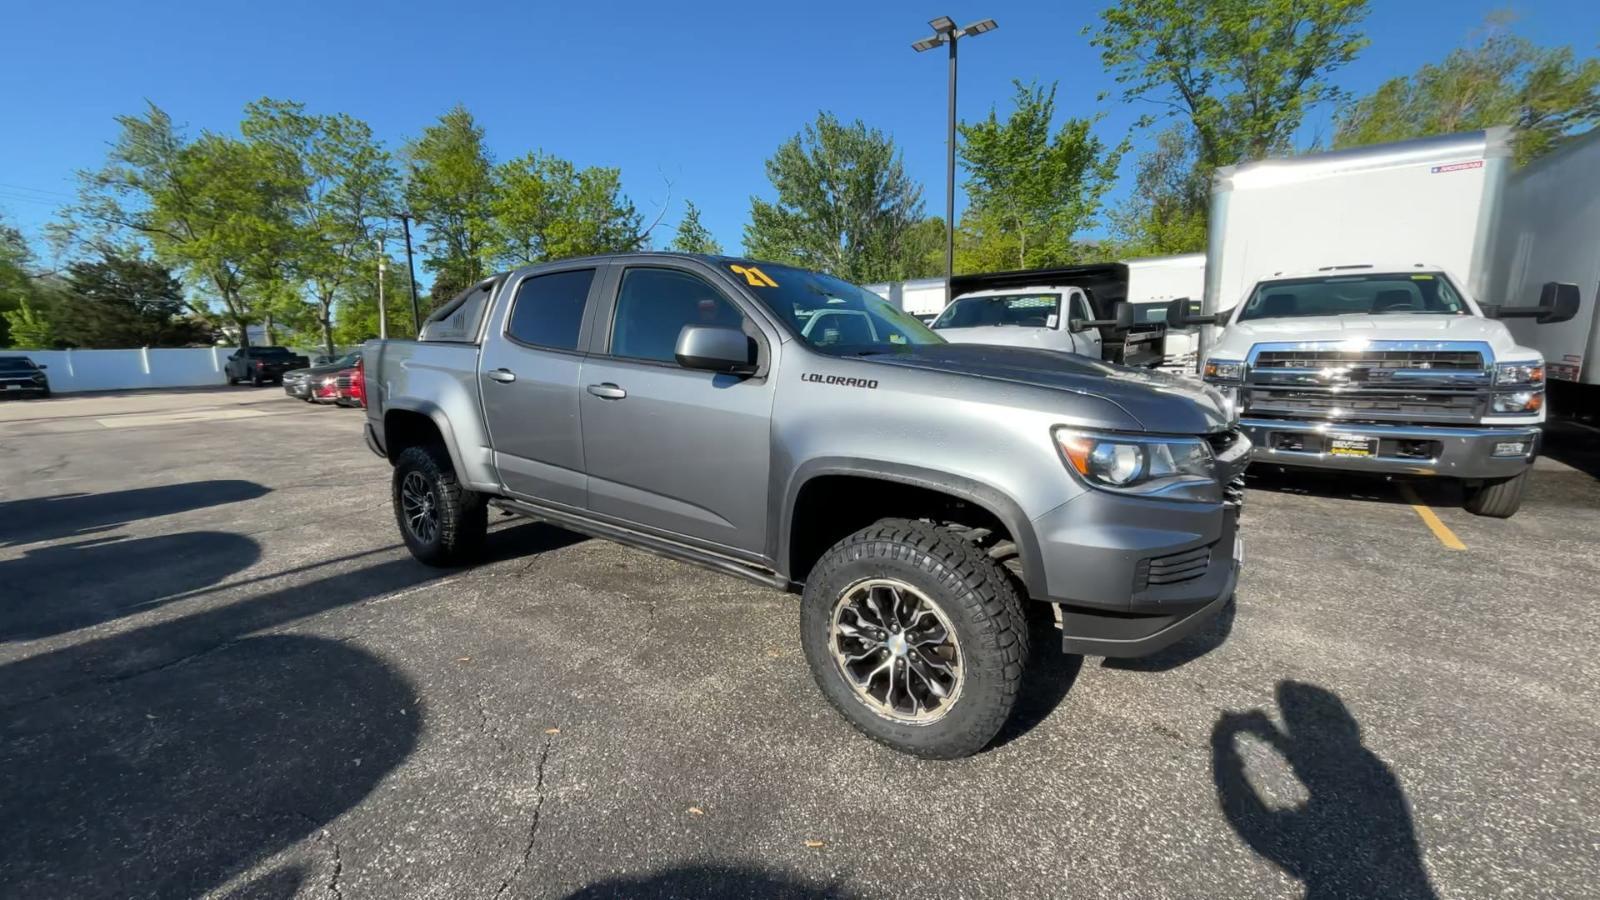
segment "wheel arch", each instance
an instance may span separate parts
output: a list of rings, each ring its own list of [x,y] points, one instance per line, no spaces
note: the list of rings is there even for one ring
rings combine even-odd
[[[974,479],[914,465],[885,461],[841,457],[810,460],[795,471],[769,533],[776,535],[772,556],[778,562],[778,570],[800,583],[820,553],[806,547],[806,537],[797,526],[797,520],[808,512],[805,501],[807,489],[824,483],[822,479],[839,478],[882,483],[945,497],[978,508],[999,523],[1014,541],[1022,570],[1021,579],[1029,595],[1043,595],[1045,578],[1039,546],[1030,521],[1019,504],[1003,490]],[[905,514],[901,510],[885,509],[873,514],[873,519]]]

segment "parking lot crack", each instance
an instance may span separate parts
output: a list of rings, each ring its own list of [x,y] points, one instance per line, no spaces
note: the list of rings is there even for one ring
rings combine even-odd
[[[494,896],[498,897],[503,896],[526,868],[532,858],[537,839],[541,810],[545,799],[544,786],[546,767],[555,737],[547,734],[535,767],[535,798],[526,840],[520,858],[514,868],[500,884]]]
[[[325,828],[320,835],[328,842],[331,849],[332,857],[332,869],[327,886],[329,893],[338,900],[342,900],[343,895],[340,880],[342,876],[342,853],[339,843]]]

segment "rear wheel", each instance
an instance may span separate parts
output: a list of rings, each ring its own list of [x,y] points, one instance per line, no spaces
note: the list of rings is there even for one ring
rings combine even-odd
[[[807,578],[802,607],[802,644],[815,679],[824,696],[856,727],[871,738],[900,751],[925,758],[950,759],[974,754],[992,739],[1013,711],[1028,653],[1028,631],[1019,598],[999,564],[951,530],[920,521],[887,518],[844,539],[826,553]]]
[[[410,447],[400,454],[393,471],[392,502],[402,537],[413,556],[425,564],[444,567],[464,564],[475,558],[484,547],[487,523],[487,507],[483,495],[462,487],[442,446]]]
[[[262,380],[260,374],[257,372],[253,372],[250,376],[250,382],[253,387],[258,387],[262,386]]]
[[[1465,508],[1476,515],[1500,518],[1508,518],[1517,512],[1522,503],[1531,470],[1526,470],[1510,478],[1487,480],[1475,486],[1467,486]]]

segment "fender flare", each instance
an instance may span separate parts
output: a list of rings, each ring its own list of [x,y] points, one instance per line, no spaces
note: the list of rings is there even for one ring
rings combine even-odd
[[[390,461],[394,461],[393,443],[390,439],[388,423],[390,414],[396,412],[404,412],[422,415],[430,420],[438,430],[453,467],[458,476],[464,478],[466,471],[458,448],[456,436],[448,418],[440,407],[432,401],[408,397],[385,405],[383,412],[385,449]]]
[[[1022,579],[1030,596],[1045,596],[1045,573],[1040,548],[1031,522],[1017,502],[1001,489],[977,480],[909,464],[851,457],[826,457],[807,461],[795,470],[783,498],[779,519],[769,531],[778,537],[773,556],[780,572],[792,573],[791,556],[793,517],[799,495],[806,484],[818,477],[836,475],[873,478],[932,490],[952,496],[986,510],[1004,525],[1016,544],[1023,571]]]

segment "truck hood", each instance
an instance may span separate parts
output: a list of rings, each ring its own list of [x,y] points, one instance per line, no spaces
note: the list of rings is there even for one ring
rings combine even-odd
[[[991,326],[984,326],[935,329],[936,333],[951,343],[964,344],[976,344],[1057,349],[1064,344],[1070,344],[1070,339],[1056,329],[1014,326]]]
[[[1203,434],[1225,429],[1231,425],[1231,416],[1221,395],[1198,380],[1101,362],[1084,356],[1059,351],[980,344],[919,345],[903,353],[862,357],[863,361],[879,365],[933,371],[1095,397],[1117,405],[1147,431],[1176,434]]]
[[[1519,348],[1504,325],[1499,321],[1472,316],[1390,314],[1263,319],[1229,325],[1223,331],[1211,355],[1243,358],[1255,344],[1265,342],[1347,342],[1407,340],[1426,341],[1474,341],[1488,343],[1497,358],[1535,355],[1534,351]]]

